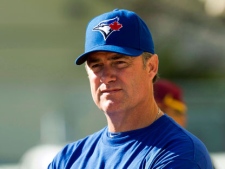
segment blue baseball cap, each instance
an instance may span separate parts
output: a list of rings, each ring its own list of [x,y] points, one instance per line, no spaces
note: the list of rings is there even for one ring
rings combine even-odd
[[[85,52],[76,59],[75,62],[77,65],[81,65],[86,61],[89,54],[93,52],[102,51],[119,53],[125,55],[134,57],[140,55],[144,52],[148,52],[154,54],[154,45],[152,37],[150,31],[144,21],[134,12],[122,9],[116,9],[112,11],[98,16],[91,20],[88,25],[86,31],[85,48]]]

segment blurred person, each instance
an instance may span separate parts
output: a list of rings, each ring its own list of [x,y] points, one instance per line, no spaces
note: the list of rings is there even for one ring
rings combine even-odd
[[[89,79],[92,97],[98,108],[104,112],[108,125],[99,131],[77,141],[68,144],[60,151],[49,165],[47,169],[88,169],[92,168],[103,169],[113,168],[134,169],[151,169],[155,168],[166,169],[212,169],[212,165],[207,148],[199,139],[176,123],[168,116],[162,112],[155,102],[153,92],[153,83],[157,79],[158,67],[158,57],[154,50],[154,45],[150,31],[144,21],[135,13],[131,11],[116,9],[93,18],[88,24],[86,31],[85,52],[76,59],[75,63],[78,65],[85,63],[85,67]]]
[[[154,94],[155,100],[157,103],[157,104],[162,111],[174,119],[177,123],[183,127],[186,127],[187,121],[187,107],[184,101],[183,97],[183,93],[182,88],[173,82],[166,79],[158,79],[154,84]]]

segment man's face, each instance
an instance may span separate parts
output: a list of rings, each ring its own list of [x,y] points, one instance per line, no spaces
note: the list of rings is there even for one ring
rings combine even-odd
[[[140,108],[149,101],[150,94],[152,87],[152,78],[149,74],[149,69],[145,69],[143,65],[143,60],[141,56],[136,57],[132,57],[126,56],[120,54],[108,52],[96,52],[89,55],[86,66],[91,88],[92,96],[95,103],[99,108],[108,114],[114,115],[116,113],[127,112],[132,111],[137,108]]]

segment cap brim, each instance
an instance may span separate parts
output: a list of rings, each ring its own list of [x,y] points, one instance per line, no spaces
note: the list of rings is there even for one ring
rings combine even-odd
[[[81,65],[82,64],[86,61],[89,54],[93,52],[97,52],[101,51],[110,52],[119,53],[125,55],[134,57],[137,56],[141,55],[143,52],[143,51],[130,48],[124,47],[115,46],[111,45],[102,45],[104,46],[99,46],[95,48],[94,48],[91,50],[86,52],[81,55],[75,60],[75,64],[77,65]]]

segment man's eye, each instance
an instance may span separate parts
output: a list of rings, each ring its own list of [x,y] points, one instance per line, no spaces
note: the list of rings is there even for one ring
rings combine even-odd
[[[127,62],[121,61],[117,61],[118,64],[122,64]]]
[[[115,62],[115,65],[119,68],[123,68],[128,66],[128,63],[123,61],[119,61]]]
[[[95,72],[97,72],[102,68],[102,64],[94,64],[89,67]]]
[[[95,68],[100,66],[100,64],[95,64],[91,66],[91,68]]]

